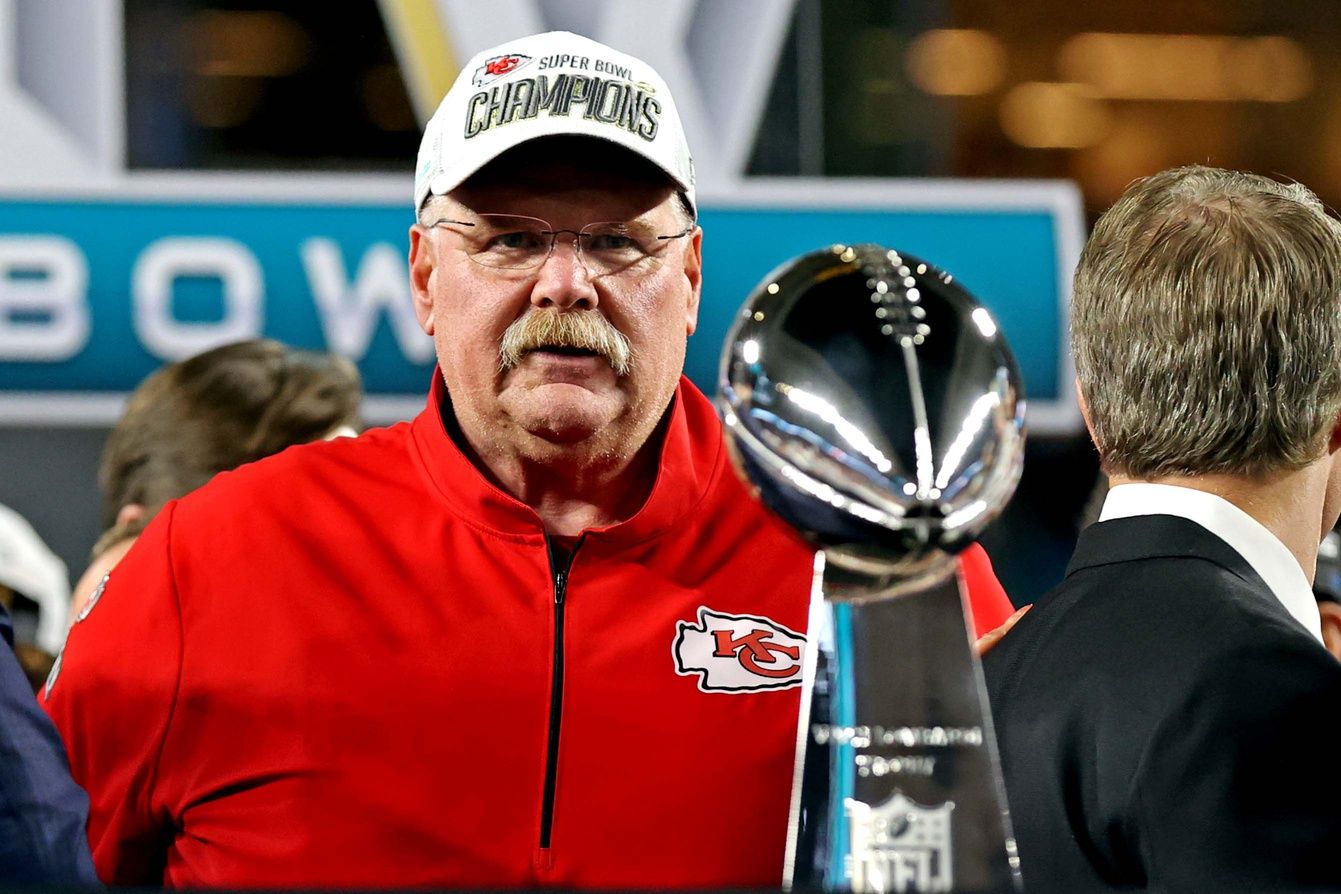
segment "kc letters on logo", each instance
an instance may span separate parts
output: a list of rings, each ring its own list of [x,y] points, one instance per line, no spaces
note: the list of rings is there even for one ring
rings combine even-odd
[[[685,676],[698,676],[698,689],[705,691],[737,693],[758,690],[790,688],[801,684],[803,659],[806,645],[805,637],[769,619],[757,616],[728,614],[700,606],[696,624],[684,621],[678,622],[673,647],[676,673]]]

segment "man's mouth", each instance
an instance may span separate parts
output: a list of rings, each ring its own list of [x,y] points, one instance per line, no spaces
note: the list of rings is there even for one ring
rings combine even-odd
[[[601,356],[596,352],[589,349],[571,346],[549,345],[543,345],[535,348],[527,353],[538,352],[554,354],[563,356],[580,357],[590,357]]]

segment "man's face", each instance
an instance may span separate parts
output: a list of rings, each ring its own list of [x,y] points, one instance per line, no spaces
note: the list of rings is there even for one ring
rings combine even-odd
[[[687,221],[670,186],[603,166],[532,156],[512,162],[518,173],[513,179],[499,174],[496,164],[486,179],[476,179],[429,206],[427,224],[443,217],[478,225],[414,226],[411,231],[411,276],[420,326],[434,338],[438,360],[460,424],[475,450],[510,452],[535,461],[617,461],[635,454],[651,433],[671,399],[683,366],[687,339],[696,326],[701,262],[699,230],[677,239],[655,240],[651,256],[627,268],[607,273],[590,270],[576,249],[572,233],[562,233],[552,253],[537,268],[518,270],[486,266],[471,256],[480,246],[477,235],[491,214],[522,215],[546,221],[554,231],[578,231],[595,222],[632,222],[650,232],[667,236],[685,231]],[[589,314],[623,334],[631,350],[627,374],[619,375],[606,357],[570,349],[547,350],[546,345],[523,351],[513,367],[504,370],[499,351],[506,330],[527,315]]]

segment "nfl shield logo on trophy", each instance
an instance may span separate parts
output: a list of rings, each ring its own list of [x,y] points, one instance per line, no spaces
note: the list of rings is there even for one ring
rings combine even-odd
[[[853,892],[915,892],[919,894],[951,891],[953,884],[951,853],[951,814],[955,803],[947,802],[931,808],[917,803],[897,791],[881,805],[873,806],[851,798],[844,801],[851,832],[849,876]]]

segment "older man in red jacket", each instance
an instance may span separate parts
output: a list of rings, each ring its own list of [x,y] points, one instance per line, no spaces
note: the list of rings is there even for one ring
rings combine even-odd
[[[409,262],[418,320],[435,341],[439,365],[425,411],[412,422],[349,439],[297,448],[229,474],[163,511],[76,623],[45,698],[92,800],[90,832],[97,867],[106,882],[186,886],[559,887],[775,886],[780,883],[814,552],[752,499],[732,471],[712,406],[681,374],[687,338],[696,326],[702,267],[691,161],[669,89],[646,63],[571,34],[543,34],[487,52],[468,64],[427,129],[420,157]],[[978,616],[992,626],[1009,608],[977,549],[962,564]],[[694,642],[714,649],[712,665],[684,660]]]

